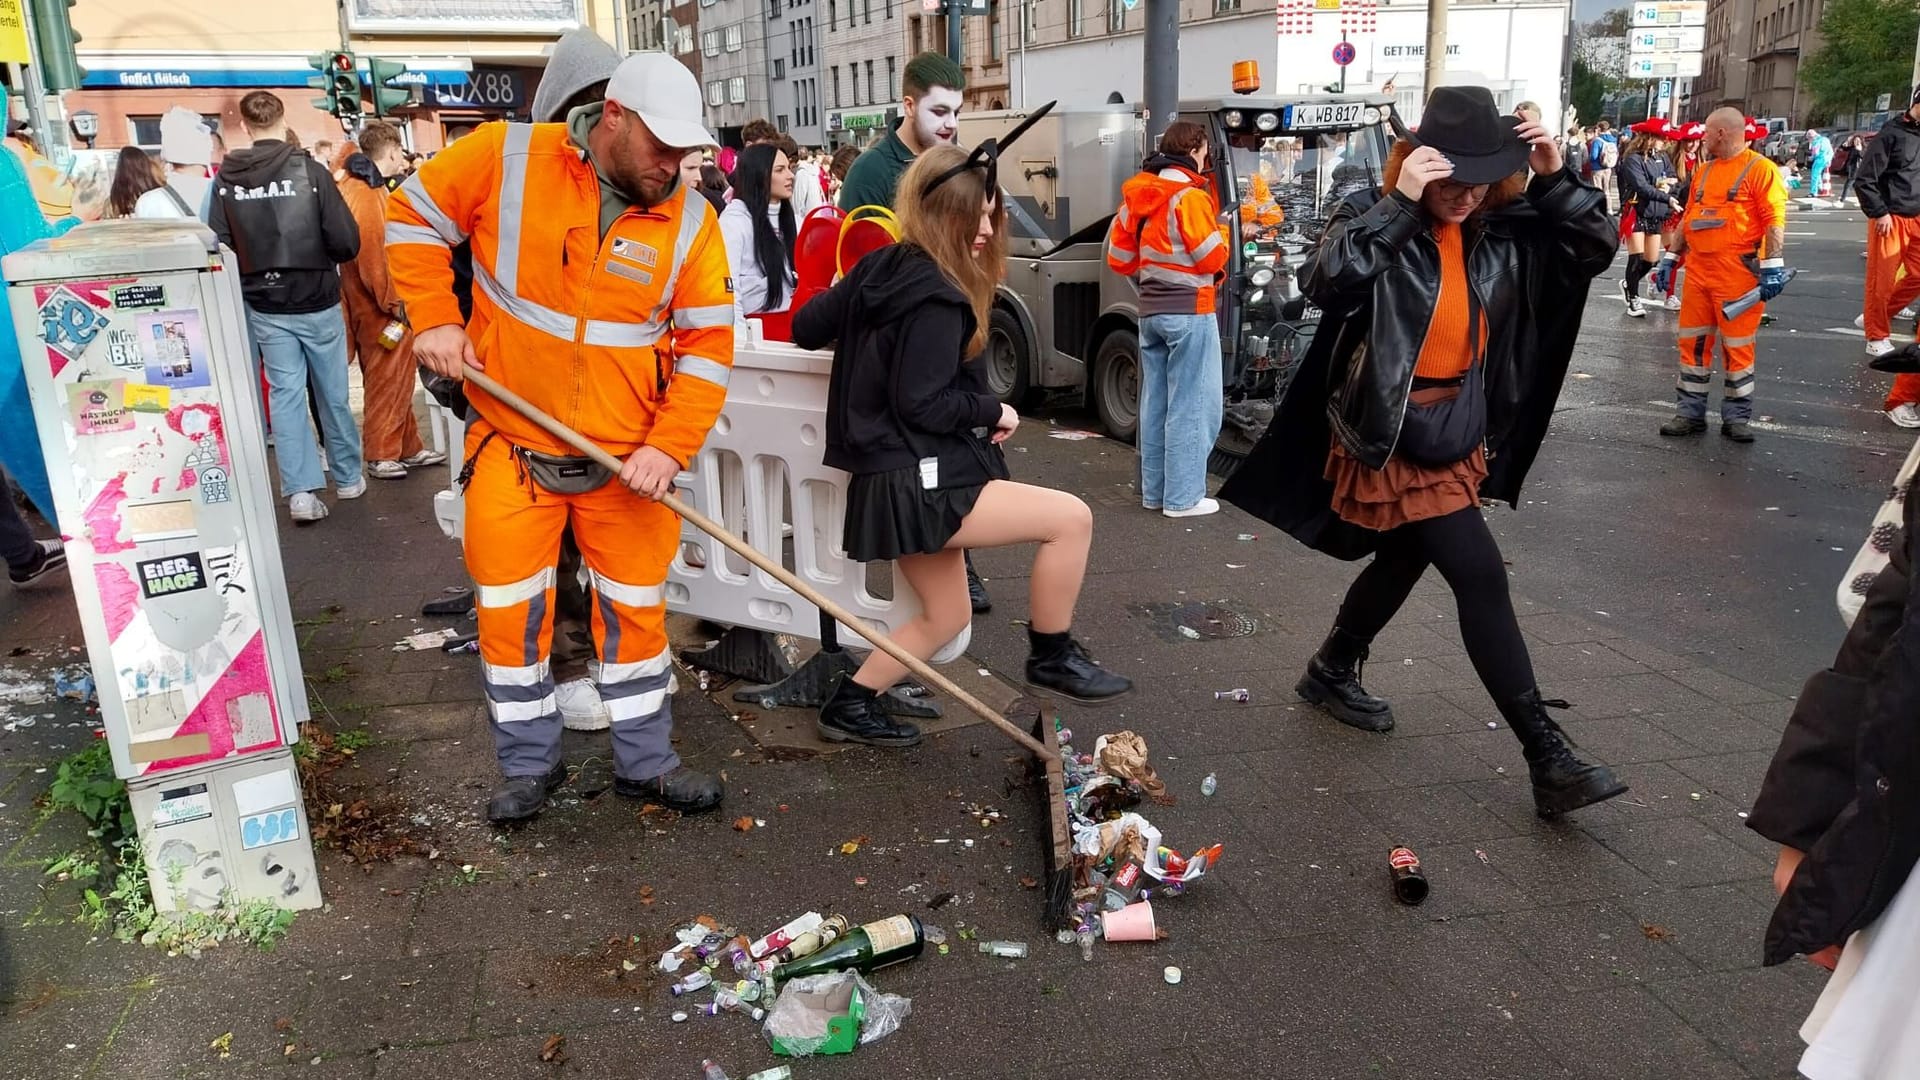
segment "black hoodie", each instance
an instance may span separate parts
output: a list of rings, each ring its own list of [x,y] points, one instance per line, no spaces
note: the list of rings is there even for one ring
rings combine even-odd
[[[980,458],[972,429],[992,426],[1001,414],[1001,404],[988,390],[980,363],[963,357],[978,322],[964,295],[944,276],[924,249],[901,242],[864,256],[843,280],[804,305],[792,319],[793,342],[801,348],[818,349],[837,342],[829,389],[824,463],[860,475],[913,467],[925,457],[941,458],[941,487],[988,480],[987,470],[969,467]]]
[[[337,264],[354,260],[360,249],[359,228],[327,169],[298,148],[281,140],[257,140],[250,146],[227,154],[217,178],[207,221],[221,242],[234,249],[242,273],[243,293],[248,306],[265,313],[296,314],[323,311],[340,303],[340,281]]]
[[[1903,112],[1887,121],[1877,135],[1867,143],[1854,184],[1862,211],[1871,219],[1888,216],[1909,217],[1920,216],[1920,124]]]

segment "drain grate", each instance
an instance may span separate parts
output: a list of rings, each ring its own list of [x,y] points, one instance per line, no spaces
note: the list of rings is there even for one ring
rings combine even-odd
[[[1129,613],[1146,618],[1157,636],[1168,642],[1215,640],[1250,637],[1266,631],[1265,616],[1227,601],[1195,601],[1175,604],[1165,603],[1130,605]]]

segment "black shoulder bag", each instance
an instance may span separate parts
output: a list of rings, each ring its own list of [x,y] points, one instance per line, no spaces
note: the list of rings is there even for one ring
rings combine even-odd
[[[1485,441],[1488,425],[1488,409],[1484,378],[1484,349],[1480,333],[1481,309],[1468,276],[1468,290],[1470,363],[1455,395],[1425,404],[1408,402],[1395,452],[1419,465],[1444,466],[1464,460]]]

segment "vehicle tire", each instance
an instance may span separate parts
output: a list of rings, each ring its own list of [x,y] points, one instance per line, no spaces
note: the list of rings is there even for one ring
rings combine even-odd
[[[1137,334],[1132,328],[1121,328],[1110,332],[1097,348],[1087,397],[1110,437],[1130,444],[1135,441],[1139,417],[1140,366]]]
[[[1002,402],[1018,410],[1024,410],[1034,405],[1038,396],[1031,388],[1033,350],[1021,322],[1014,313],[1002,307],[996,306],[991,310],[984,369],[991,392]]]

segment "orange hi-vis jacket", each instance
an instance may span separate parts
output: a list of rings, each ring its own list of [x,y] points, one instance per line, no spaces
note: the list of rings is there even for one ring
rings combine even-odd
[[[659,207],[628,209],[600,236],[600,184],[593,166],[562,125],[490,123],[442,151],[399,187],[388,203],[386,239],[390,272],[415,333],[462,321],[453,290],[452,245],[471,240],[474,266],[473,316],[466,329],[487,374],[617,457],[651,445],[686,467],[697,452],[723,405],[732,362],[734,313],[724,241],[708,201],[680,184]],[[512,443],[551,454],[577,453],[479,388],[468,386],[469,399],[484,419]]]
[[[1212,314],[1215,310],[1215,279],[1226,265],[1230,254],[1217,205],[1203,178],[1176,165],[1157,172],[1142,172],[1123,184],[1123,200],[1112,222],[1107,239],[1107,262],[1112,271],[1135,279],[1139,294],[1139,315],[1182,314]]]
[[[1248,194],[1243,197],[1239,209],[1239,219],[1244,224],[1253,224],[1260,227],[1277,227],[1285,222],[1284,211],[1273,198],[1270,185],[1264,177],[1256,173],[1251,178]]]
[[[1787,189],[1775,164],[1749,148],[1730,158],[1717,160],[1702,159],[1688,179],[1690,190],[1682,225],[1689,257],[1737,259],[1757,252],[1768,227],[1785,225]],[[1698,269],[1697,264],[1690,264],[1689,273]]]

